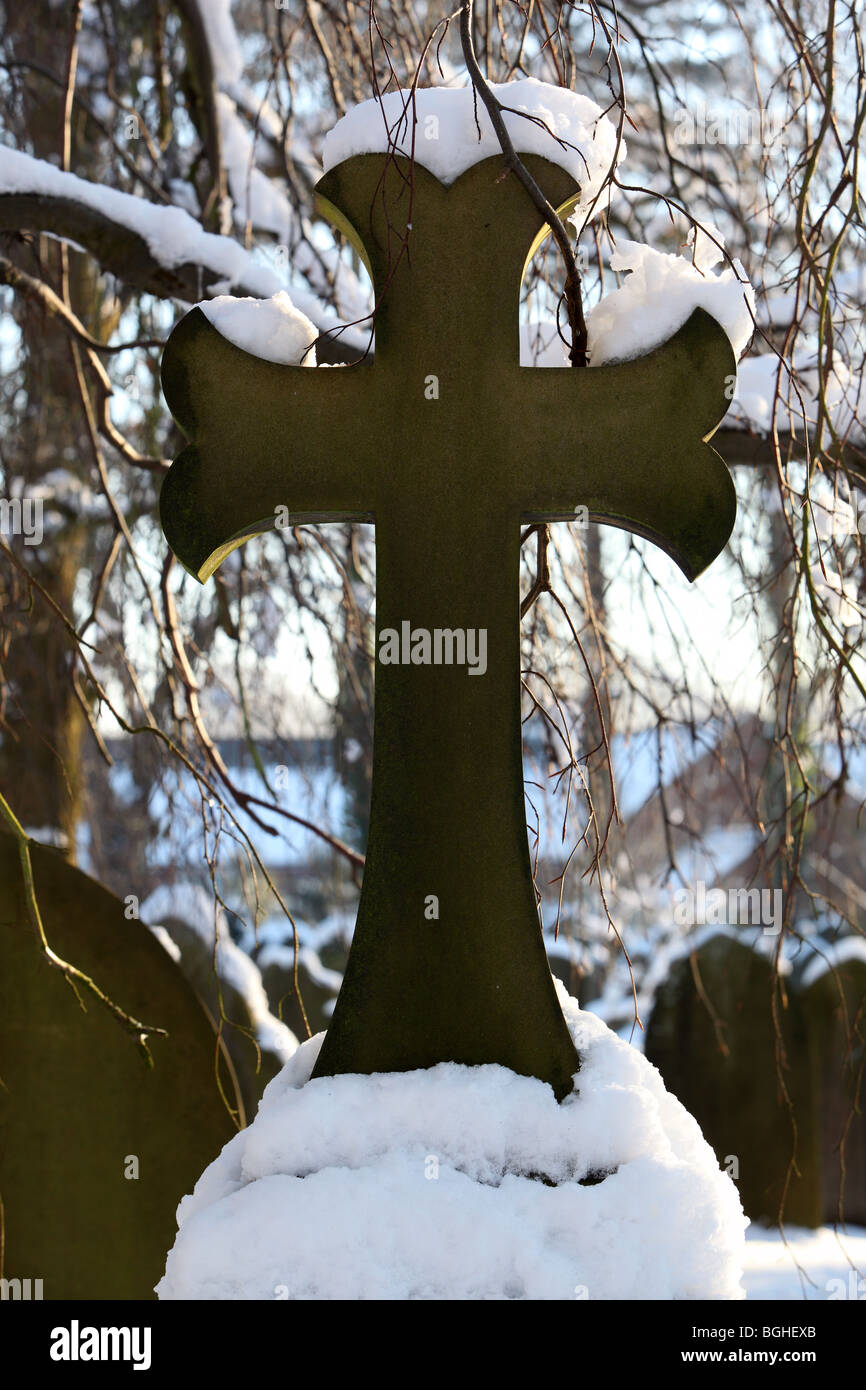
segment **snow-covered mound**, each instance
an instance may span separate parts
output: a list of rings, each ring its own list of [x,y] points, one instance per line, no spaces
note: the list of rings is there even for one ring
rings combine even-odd
[[[472,165],[502,151],[482,101],[474,99],[473,88],[434,87],[395,91],[364,102],[350,110],[326,136],[322,150],[325,172],[354,155],[389,151],[412,157],[447,185]],[[530,77],[491,87],[505,108],[504,122],[517,152],[540,154],[567,170],[581,187],[580,208],[593,204],[614,164],[626,155],[625,142],[618,147],[615,125],[590,98]],[[607,203],[603,196],[593,210],[601,211]]]
[[[734,1184],[721,1169],[693,1119],[665,1089],[657,1069],[560,989],[560,1000],[582,1060],[575,1093],[559,1106],[548,1086],[495,1065],[473,1068],[449,1064],[410,1073],[309,1079],[324,1034],[306,1042],[267,1088],[254,1123],[231,1140],[178,1209],[179,1232],[157,1292],[161,1299],[736,1299],[744,1296],[740,1284],[746,1222]]]

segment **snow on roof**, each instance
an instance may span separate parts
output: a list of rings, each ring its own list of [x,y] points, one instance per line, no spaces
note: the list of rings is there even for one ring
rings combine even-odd
[[[454,182],[469,166],[502,152],[486,110],[470,86],[421,88],[395,91],[364,102],[349,111],[324,138],[323,162],[326,172],[353,155],[391,151],[412,157],[447,185]],[[590,98],[533,78],[525,78],[491,87],[494,94],[505,107],[504,122],[518,153],[540,154],[567,170],[581,187],[580,208],[587,210],[599,193],[615,160],[623,159],[626,149],[624,141],[617,152],[616,126]],[[599,212],[606,203],[602,197],[594,210]]]
[[[666,1090],[657,1069],[557,987],[581,1060],[578,1089],[560,1105],[544,1083],[493,1065],[470,1067],[447,1063],[414,1072],[310,1078],[323,1035],[307,1041],[266,1089],[254,1123],[233,1138],[178,1208],[179,1232],[158,1291],[160,1299],[272,1299],[279,1289],[287,1298],[614,1299],[646,1298],[740,1298],[746,1221],[734,1186],[684,1107]],[[579,1181],[592,1173],[609,1175],[590,1186]]]

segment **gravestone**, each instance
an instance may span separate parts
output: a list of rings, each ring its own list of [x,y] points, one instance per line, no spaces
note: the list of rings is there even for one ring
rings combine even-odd
[[[260,969],[272,1012],[283,1020],[298,1038],[303,1038],[306,1033],[304,1014],[313,1035],[329,1027],[338,988],[337,979],[344,972],[347,952],[341,941],[337,940],[320,952],[318,961],[309,963],[301,951],[297,966],[298,989],[303,1005],[303,1013],[295,989],[294,951],[291,944],[266,944],[254,957]]]
[[[791,1121],[776,1071],[776,1040],[771,1008],[774,985],[772,964],[767,957],[725,934],[716,934],[694,950],[698,981],[688,954],[677,960],[656,994],[646,1033],[645,1055],[660,1071],[666,1086],[695,1118],[722,1165],[736,1180],[746,1215],[773,1225],[778,1219],[783,1187],[793,1148]],[[784,1209],[787,1223],[806,1226],[821,1225],[823,1213],[819,1153],[819,1131],[813,1110],[808,1058],[807,1023],[797,990],[787,980],[788,1008],[778,1007],[784,1047],[784,1079],[796,1118],[799,1175],[792,1172]]]
[[[58,954],[89,975],[110,998],[135,1017],[169,1032],[149,1040],[154,1066],[149,1070],[133,1041],[99,1003],[84,990],[86,1013],[59,972],[46,963],[26,911],[17,841],[0,833],[0,1158],[0,1182],[5,1230],[4,1278],[41,1280],[44,1299],[150,1299],[174,1235],[176,1205],[236,1130],[217,1088],[216,1067],[230,1104],[239,1104],[230,1066],[203,1007],[167,953],[140,921],[126,919],[123,903],[48,847],[31,844],[36,894],[49,943]]]
[[[221,924],[220,947],[215,968],[213,935],[208,939],[208,927],[204,933],[179,911],[158,913],[158,923],[168,934],[181,954],[177,964],[207,1010],[216,1027],[222,1011],[223,1023],[221,1038],[232,1064],[241,1096],[244,1116],[250,1121],[255,1114],[264,1089],[282,1067],[285,1057],[257,1037],[261,1017],[250,994],[258,982],[265,991],[264,983],[257,980],[258,968],[232,941],[225,923]],[[149,922],[153,915],[146,902],[141,909]],[[205,915],[213,908],[204,889]],[[266,1004],[267,996],[263,993],[261,1003]]]
[[[281,1068],[282,1062],[267,1048],[257,1047],[255,1042],[256,1020],[252,1017],[246,997],[232,982],[225,971],[220,972],[218,985],[214,969],[213,945],[204,940],[199,932],[178,916],[163,916],[160,922],[180,951],[179,967],[205,1006],[215,1025],[220,1017],[220,996],[225,1019],[221,1036],[232,1062],[241,1096],[245,1115],[250,1118],[254,1116],[264,1088]]]
[[[285,507],[294,523],[370,519],[376,524],[378,656],[375,675],[374,755],[368,847],[357,924],[342,988],[314,1074],[413,1070],[449,1060],[472,1065],[494,1062],[550,1083],[559,1098],[570,1092],[579,1063],[555,993],[538,922],[527,838],[520,721],[519,538],[525,524],[574,518],[576,509],[654,541],[693,579],[721,552],[736,517],[733,483],[721,459],[705,442],[728,410],[724,387],[736,364],[728,338],[714,319],[697,310],[670,341],[636,361],[589,370],[531,370],[519,366],[518,297],[526,262],[548,231],[533,203],[499,157],[476,163],[450,186],[403,158],[364,154],[335,167],[317,185],[318,208],[351,238],[370,270],[377,307],[374,364],[319,371],[263,361],[226,340],[196,308],[173,330],[161,370],[166,401],[189,442],[165,479],[160,506],[165,537],[183,564],[203,582],[246,537],[266,531]],[[553,206],[565,214],[579,194],[571,175],[541,157],[523,160]],[[397,256],[394,228],[410,226],[408,253]]]
[[[841,1215],[847,1224],[866,1225],[866,961],[855,958],[841,961],[834,970],[825,970],[800,993],[808,1049],[802,1063],[808,1069],[817,1129],[820,1137],[819,1174],[823,1221],[833,1224]]]

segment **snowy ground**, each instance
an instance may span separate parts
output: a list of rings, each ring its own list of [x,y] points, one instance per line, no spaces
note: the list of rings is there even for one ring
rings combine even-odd
[[[836,1301],[866,1300],[866,1227],[849,1227],[847,1233],[837,1235],[832,1226],[813,1230],[791,1227],[786,1229],[787,1249],[778,1230],[752,1225],[746,1233],[746,1251],[743,1281],[748,1299]]]

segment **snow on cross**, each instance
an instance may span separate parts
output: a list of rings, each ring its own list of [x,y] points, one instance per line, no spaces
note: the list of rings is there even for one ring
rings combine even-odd
[[[325,138],[322,161],[326,173],[356,154],[391,152],[413,158],[448,187],[471,166],[501,152],[488,114],[470,87],[458,88],[418,88],[413,91],[399,90],[360,104],[345,115]],[[492,90],[506,108],[504,121],[518,153],[540,155],[565,170],[579,186],[573,212],[586,214],[599,212],[606,206],[608,173],[627,155],[625,141],[618,145],[615,125],[590,98],[532,78],[492,86]]]

